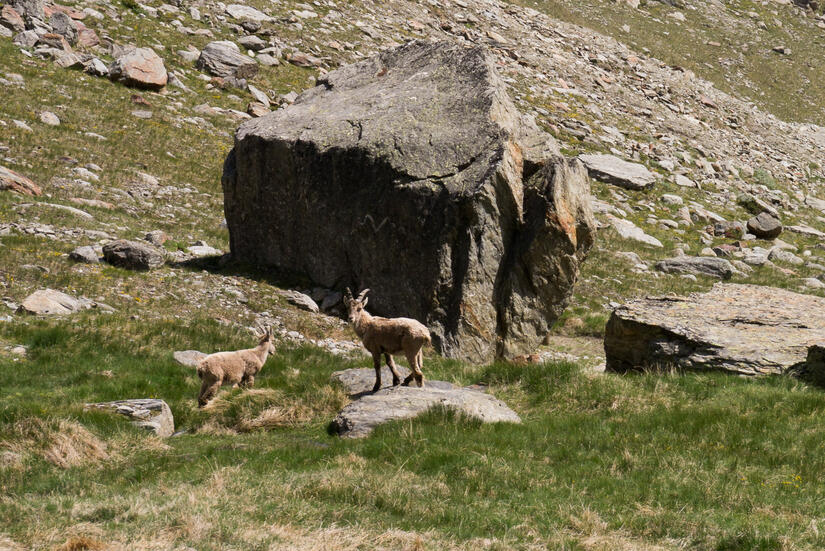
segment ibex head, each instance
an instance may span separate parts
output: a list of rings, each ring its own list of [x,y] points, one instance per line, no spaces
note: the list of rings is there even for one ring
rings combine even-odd
[[[266,327],[258,325],[255,329],[254,333],[259,342],[258,343],[258,347],[266,343],[268,344],[268,353],[275,354],[274,338],[271,326],[266,326]]]
[[[359,318],[365,307],[368,301],[366,294],[371,290],[367,289],[362,290],[356,299],[354,298],[349,288],[347,288],[344,297],[344,303],[347,309],[349,322],[354,323]]]

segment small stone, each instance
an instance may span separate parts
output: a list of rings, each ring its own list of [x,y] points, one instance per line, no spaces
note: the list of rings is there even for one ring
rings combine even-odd
[[[156,246],[156,247],[160,247],[170,238],[167,234],[161,230],[154,230],[149,232],[144,236],[144,240]]]
[[[60,126],[60,121],[56,114],[48,111],[44,111],[39,114],[39,119],[45,124],[52,126]]]

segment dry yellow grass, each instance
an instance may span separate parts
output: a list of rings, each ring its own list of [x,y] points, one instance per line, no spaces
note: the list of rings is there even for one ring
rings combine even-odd
[[[31,417],[17,422],[13,427],[10,435],[0,442],[0,448],[5,448],[6,456],[9,452],[24,455],[28,453],[34,453],[58,467],[65,468],[91,463],[111,458],[106,444],[82,425],[74,421],[64,419],[52,421]]]

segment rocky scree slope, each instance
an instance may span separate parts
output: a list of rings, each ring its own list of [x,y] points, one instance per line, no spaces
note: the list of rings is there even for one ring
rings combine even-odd
[[[238,122],[290,101],[332,69],[414,38],[453,40],[461,44],[487,46],[518,110],[535,115],[539,125],[557,138],[565,155],[602,153],[644,166],[655,181],[638,191],[595,180],[593,186],[597,216],[603,226],[564,323],[585,319],[583,330],[597,331],[616,302],[651,292],[707,289],[712,280],[701,274],[656,271],[656,261],[675,256],[725,257],[733,281],[767,283],[821,294],[823,220],[822,177],[823,130],[815,125],[786,123],[750,104],[723,93],[689,70],[668,65],[608,37],[551,18],[533,9],[496,1],[371,4],[343,4],[327,1],[314,4],[245,5],[198,2],[184,7],[152,1],[128,7],[110,2],[79,2],[61,9],[97,33],[99,44],[70,43],[74,36],[64,18],[41,17],[4,11],[1,85],[10,92],[0,111],[3,126],[2,165],[34,180],[47,196],[24,208],[31,200],[5,195],[3,208],[16,214],[5,219],[0,231],[14,237],[35,236],[9,265],[35,264],[57,271],[66,257],[38,258],[45,251],[67,254],[77,243],[99,246],[117,238],[143,238],[147,231],[160,228],[173,238],[166,248],[184,249],[202,239],[226,250],[228,237],[221,225],[219,162]],[[111,276],[119,285],[104,284],[76,273],[97,274],[101,268],[83,265],[57,285],[145,315],[163,315],[171,305],[183,303],[181,316],[194,312],[191,301],[176,301],[174,296],[202,296],[199,285],[211,289],[215,314],[231,323],[245,323],[274,308],[255,283],[242,278],[198,274],[166,268],[138,276],[119,272]],[[163,60],[169,83],[161,93],[128,90],[100,78],[129,48],[149,47]],[[216,77],[194,67],[208,43],[230,41],[259,69],[253,78]],[[15,303],[46,283],[43,271],[15,267],[2,277],[8,302]],[[762,211],[773,212],[784,226],[778,241],[758,241],[741,228]],[[41,204],[76,204],[72,200],[93,201],[94,220],[72,219]],[[118,116],[116,121],[101,116],[107,109],[86,108],[92,96]],[[224,291],[227,284],[243,293],[246,303]],[[69,38],[45,37],[62,28]],[[134,296],[163,299],[138,303]],[[286,307],[298,320],[305,315]],[[32,112],[31,97],[40,98]],[[168,280],[179,280],[173,292]],[[165,146],[172,135],[175,148]]]

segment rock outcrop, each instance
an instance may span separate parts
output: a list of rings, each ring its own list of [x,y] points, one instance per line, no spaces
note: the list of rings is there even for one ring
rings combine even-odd
[[[387,422],[415,417],[435,407],[447,408],[487,423],[500,422],[521,423],[519,416],[504,403],[492,396],[475,389],[454,387],[451,383],[425,380],[424,388],[398,386],[381,389],[377,392],[364,395],[348,405],[336,416],[332,423],[332,428],[342,437],[358,438],[368,436],[374,428]],[[374,380],[374,369],[353,369],[334,373],[332,379],[344,385],[350,395],[360,395],[372,388]]]
[[[487,51],[448,43],[414,42],[322,76],[320,85],[303,93],[290,107],[242,124],[224,168],[223,186],[232,255],[239,260],[303,273],[324,288],[372,288],[370,306],[376,314],[416,318],[430,326],[436,347],[445,355],[480,362],[533,350],[566,306],[582,260],[593,243],[595,224],[591,210],[586,170],[579,162],[563,159],[553,138],[539,130],[532,119],[518,115]]]
[[[172,412],[165,401],[157,399],[131,399],[110,402],[85,404],[84,410],[90,410],[94,409],[108,411],[122,415],[131,420],[132,424],[164,438],[171,436],[174,432],[174,420]]]
[[[716,370],[748,375],[781,374],[806,361],[809,347],[825,341],[825,299],[769,287],[719,283],[706,293],[694,293],[687,297],[651,297],[632,301],[614,310],[607,324],[605,339],[606,367],[608,371],[623,372],[633,370],[679,369]]]

